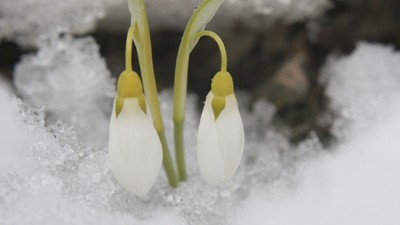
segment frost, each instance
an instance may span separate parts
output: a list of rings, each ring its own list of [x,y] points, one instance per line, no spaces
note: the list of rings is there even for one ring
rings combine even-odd
[[[44,121],[44,114],[42,109],[29,108],[14,97],[5,94],[3,90],[0,90],[0,102],[2,106],[1,117],[1,125],[11,125],[7,127],[2,126],[1,135],[2,151],[0,181],[0,220],[2,224],[91,224],[108,224],[112,223],[124,224],[138,221],[129,215],[122,215],[105,211],[105,203],[103,199],[107,199],[111,196],[114,186],[111,181],[102,179],[102,174],[109,178],[109,168],[99,160],[98,155],[106,156],[105,152],[84,147],[78,143],[75,132],[65,124],[57,123],[46,128]],[[98,169],[89,168],[88,160],[95,162]],[[95,172],[97,173],[84,178],[77,175],[88,173]]]
[[[48,114],[47,119],[52,122],[59,120],[66,122],[74,126],[79,135],[88,143],[94,146],[100,147],[104,147],[108,136],[108,123],[114,90],[114,85],[109,72],[105,64],[104,59],[100,57],[98,50],[98,46],[92,38],[71,39],[69,36],[61,39],[42,43],[41,48],[37,54],[25,56],[15,69],[15,83],[18,93],[23,97],[25,101],[37,106],[44,106]]]
[[[301,155],[294,156],[289,152],[293,150],[285,137],[276,133],[271,125],[266,129],[262,127],[269,124],[274,111],[273,107],[265,102],[258,102],[254,108],[254,112],[243,111],[246,130],[249,136],[245,157],[239,170],[232,181],[221,187],[215,188],[208,186],[199,175],[195,155],[195,143],[198,119],[194,96],[190,95],[186,128],[187,155],[190,178],[188,182],[180,185],[179,189],[173,190],[167,186],[164,173],[145,199],[139,199],[122,189],[111,175],[106,151],[89,147],[82,144],[73,128],[61,122],[57,122],[45,125],[44,108],[33,109],[16,100],[6,103],[15,109],[11,114],[23,121],[19,131],[23,130],[21,139],[26,139],[28,144],[23,149],[28,154],[17,158],[12,161],[26,160],[28,165],[33,165],[31,169],[6,171],[0,177],[0,210],[5,215],[0,220],[8,224],[23,224],[30,220],[34,224],[57,222],[61,224],[73,223],[78,224],[106,224],[111,222],[121,224],[143,220],[149,223],[153,220],[160,221],[160,213],[170,209],[176,212],[179,218],[169,211],[167,216],[173,225],[183,220],[185,224],[225,224],[230,221],[229,212],[252,193],[268,188],[272,184],[293,187],[291,175],[294,171],[293,161]],[[160,94],[163,113],[167,116],[171,116],[172,90]],[[250,99],[243,93],[239,93],[239,100],[246,105]],[[172,133],[172,123],[166,123],[167,133]],[[173,143],[170,135],[168,143]],[[283,177],[284,181],[276,182]]]
[[[242,110],[242,114],[246,132],[246,143],[244,157],[236,175],[226,184],[220,187],[211,187],[200,177],[196,157],[196,136],[199,116],[195,106],[195,97],[189,94],[185,129],[186,133],[185,140],[187,144],[186,152],[189,181],[180,185],[178,189],[172,190],[167,187],[166,179],[164,175],[156,184],[145,200],[141,200],[124,191],[118,186],[116,191],[110,200],[111,208],[134,215],[139,218],[150,218],[154,216],[153,209],[168,208],[173,208],[182,218],[186,224],[229,224],[233,222],[229,213],[238,205],[254,193],[265,192],[266,190],[284,187],[290,189],[295,187],[294,173],[297,162],[319,151],[321,146],[315,137],[311,137],[299,147],[292,147],[285,136],[278,133],[270,123],[275,109],[272,105],[264,101],[257,102],[251,112],[247,110]],[[161,107],[165,118],[172,118],[171,107],[172,91],[167,91],[160,94]],[[239,92],[238,98],[242,106],[248,106],[250,99],[247,94]],[[166,122],[167,133],[172,134],[172,122]],[[169,144],[174,140],[169,135]]]

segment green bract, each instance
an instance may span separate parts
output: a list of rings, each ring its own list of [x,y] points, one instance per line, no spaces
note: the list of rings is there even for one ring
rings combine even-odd
[[[175,72],[174,95],[174,121],[179,122],[184,120],[184,113],[186,97],[187,85],[187,78],[189,59],[190,52],[191,52],[197,43],[199,39],[196,35],[200,32],[204,30],[206,25],[213,17],[221,5],[225,0],[204,0],[195,10],[187,25],[185,29],[179,49],[177,59]]]
[[[183,39],[188,38],[188,42],[190,51],[192,51],[198,41],[198,38],[196,38],[196,34],[199,32],[203,31],[208,22],[212,19],[217,11],[224,1],[225,0],[205,0],[196,8],[192,16],[189,21],[184,33]]]

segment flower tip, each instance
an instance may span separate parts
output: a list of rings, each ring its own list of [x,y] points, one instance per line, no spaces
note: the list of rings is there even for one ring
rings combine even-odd
[[[123,71],[120,75],[118,79],[117,88],[117,92],[118,96],[123,98],[136,97],[140,96],[143,92],[143,90],[140,77],[139,76],[136,72],[132,71]]]
[[[226,96],[234,93],[234,89],[233,80],[229,72],[225,71],[221,71],[217,73],[212,80],[211,89],[213,93],[214,94],[220,96]]]

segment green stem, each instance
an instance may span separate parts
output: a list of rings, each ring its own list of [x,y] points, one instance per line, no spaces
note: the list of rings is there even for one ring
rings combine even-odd
[[[189,55],[192,49],[196,44],[198,40],[194,37],[199,31],[203,30],[206,25],[212,18],[215,14],[218,9],[225,0],[203,0],[201,4],[197,8],[189,20],[182,37],[178,52],[176,64],[174,86],[174,93],[173,100],[174,104],[173,109],[173,117],[175,124],[179,122],[183,122],[185,115],[185,109],[187,86],[187,75],[188,71]]]
[[[174,122],[174,136],[175,146],[176,160],[178,171],[179,179],[184,182],[187,178],[185,165],[184,146],[183,129],[184,125],[185,111],[184,112],[186,98],[187,88],[187,75],[189,60],[190,49],[189,48],[189,37],[184,34],[181,44],[179,48],[177,59],[177,64],[175,73],[174,92],[174,112],[173,116]],[[210,37],[214,39],[218,45],[220,51],[221,57],[221,71],[227,71],[227,55],[225,47],[220,37],[215,33],[211,31],[201,31],[195,35],[194,39],[198,39],[204,36]]]
[[[134,28],[132,27],[130,27],[128,31],[126,42],[125,60],[125,70],[128,71],[132,71],[132,41],[134,32]]]
[[[142,26],[136,26],[137,29],[142,28],[139,31],[140,36],[137,43],[135,42],[138,52],[139,63],[141,68],[144,89],[149,106],[150,110],[153,120],[154,126],[160,138],[162,144],[163,150],[163,159],[164,169],[166,173],[170,186],[175,187],[177,186],[177,181],[175,172],[168,147],[164,132],[164,127],[160,109],[156,84],[153,65],[152,55],[152,51],[149,27],[148,24],[146,11],[145,7],[143,7],[140,14],[141,18]]]
[[[171,187],[177,187],[177,179],[175,173],[175,172],[170,154],[164,132],[158,134],[161,141],[163,152],[163,164],[165,172],[166,172],[168,181]]]
[[[185,57],[190,54],[189,52],[189,47],[182,43],[185,41],[185,37],[184,37],[178,51],[174,83],[174,90],[173,101],[174,105],[173,110],[173,119],[176,123],[184,121],[185,113],[184,114],[186,96],[187,88],[187,74],[189,61],[189,57]]]
[[[174,125],[174,136],[175,146],[176,158],[178,173],[180,182],[181,181],[185,181],[188,179],[187,178],[185,163],[184,145],[183,140],[183,125],[184,125],[183,121],[181,122],[175,122]]]
[[[181,181],[185,181],[186,179],[185,163],[183,139],[183,128],[185,113],[184,113],[186,97],[187,87],[187,74],[189,61],[189,57],[186,56],[190,54],[190,51],[188,45],[188,40],[187,36],[184,36],[178,51],[177,61],[175,74],[173,103],[174,103],[173,109],[174,131],[175,150],[179,179]]]
[[[223,42],[219,36],[214,32],[206,30],[204,31],[198,32],[195,37],[195,39],[199,39],[202,37],[207,36],[212,38],[217,44],[219,48],[221,56],[221,71],[227,72],[227,55],[225,47]]]

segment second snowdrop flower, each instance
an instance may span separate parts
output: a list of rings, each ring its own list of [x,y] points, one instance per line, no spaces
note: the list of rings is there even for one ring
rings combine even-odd
[[[223,183],[231,178],[238,167],[243,153],[244,143],[244,132],[243,125],[234,91],[233,83],[231,75],[225,71],[221,71],[215,75],[212,81],[211,90],[206,98],[205,105],[201,116],[198,133],[198,142],[197,146],[198,150],[197,154],[200,171],[205,180],[211,185],[215,186]]]

